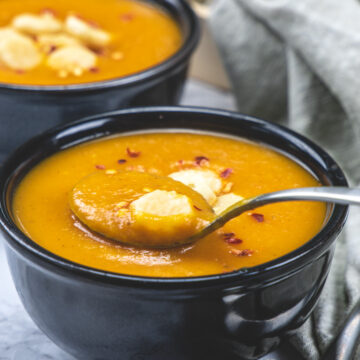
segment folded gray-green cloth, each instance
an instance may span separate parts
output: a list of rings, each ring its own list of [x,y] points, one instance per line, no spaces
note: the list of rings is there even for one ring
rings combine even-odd
[[[217,0],[214,4],[211,19],[211,26],[232,83],[239,111],[248,114],[286,125],[311,138],[331,153],[345,171],[352,185],[359,185],[360,179],[360,2],[353,0]],[[289,336],[289,340],[301,351],[306,359],[317,360],[336,333],[342,321],[360,295],[360,210],[354,207],[342,236],[337,241],[337,247],[330,273],[318,305],[309,320],[296,333]]]

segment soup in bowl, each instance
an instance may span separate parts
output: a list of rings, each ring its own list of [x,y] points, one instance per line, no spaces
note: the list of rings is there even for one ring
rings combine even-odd
[[[0,82],[22,85],[70,85],[115,79],[140,72],[157,65],[175,54],[182,47],[183,36],[179,25],[168,11],[154,3],[134,0],[87,0],[86,4],[82,1],[61,0],[52,5],[43,0],[1,0],[1,6],[5,9],[0,22]]]
[[[8,152],[28,138],[60,122],[70,121],[83,116],[112,110],[131,105],[172,105],[178,102],[186,76],[189,59],[196,46],[199,35],[197,18],[189,5],[181,0],[152,1],[146,0],[100,0],[80,1],[60,0],[55,3],[50,3],[43,0],[1,0],[2,12],[0,19],[0,104],[3,110],[1,128],[5,130],[0,137],[0,155]]]
[[[284,333],[300,326],[310,314],[324,284],[333,253],[335,239],[345,222],[348,207],[309,202],[297,202],[269,205],[241,215],[214,233],[194,243],[167,249],[154,249],[143,243],[131,247],[110,233],[113,225],[125,232],[138,221],[143,228],[156,226],[159,234],[179,233],[189,217],[209,209],[215,213],[235,199],[287,188],[328,185],[346,186],[345,176],[329,155],[305,138],[279,126],[237,114],[213,110],[184,108],[145,108],[120,111],[99,116],[55,129],[27,143],[8,160],[1,172],[1,221],[7,241],[7,255],[14,280],[25,307],[39,327],[60,346],[78,358],[160,358],[193,359],[205,356],[255,358],[271,350]],[[140,185],[129,179],[134,172],[145,174],[143,178],[169,178],[167,188],[160,187],[152,180]],[[120,180],[126,177],[134,190],[124,201]],[[100,208],[105,215],[101,230],[94,227],[95,215]],[[91,222],[84,223],[79,209],[92,214]],[[90,183],[97,188],[86,192],[82,186]],[[78,202],[74,208],[74,191]],[[106,190],[111,194],[109,204]],[[129,221],[123,224],[124,215]]]

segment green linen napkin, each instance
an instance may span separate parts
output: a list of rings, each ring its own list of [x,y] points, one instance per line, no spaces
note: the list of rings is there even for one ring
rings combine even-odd
[[[360,3],[356,0],[217,0],[214,4],[210,22],[214,35],[233,86],[239,112],[248,114],[286,125],[311,138],[332,154],[346,172],[352,185],[360,185]],[[360,210],[353,207],[346,227],[337,243],[336,251],[329,276],[319,302],[311,318],[297,331],[288,339],[301,351],[306,359],[317,360],[337,332],[342,321],[360,295]]]

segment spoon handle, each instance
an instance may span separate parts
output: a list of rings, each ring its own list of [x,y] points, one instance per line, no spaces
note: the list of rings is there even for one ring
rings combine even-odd
[[[299,188],[286,190],[265,194],[252,199],[248,204],[256,207],[270,203],[286,201],[293,201],[300,200],[329,202],[347,205],[351,204],[354,205],[360,205],[360,189],[344,187],[311,187],[307,188]]]
[[[344,187],[309,187],[307,188],[298,188],[269,193],[248,199],[242,200],[234,204],[225,210],[211,223],[198,233],[194,235],[191,239],[193,241],[203,237],[222,227],[226,223],[233,218],[247,211],[252,210],[261,206],[273,203],[288,201],[317,201],[335,203],[347,205],[360,205],[360,189]]]

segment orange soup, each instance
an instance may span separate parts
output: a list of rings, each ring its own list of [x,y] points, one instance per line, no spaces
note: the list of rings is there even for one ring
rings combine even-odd
[[[62,85],[84,83],[118,78],[139,72],[161,63],[175,53],[182,45],[182,36],[179,27],[169,14],[148,2],[133,0],[59,0],[52,2],[41,0],[0,0],[1,7],[0,18],[0,82],[29,85]]]
[[[106,179],[121,171],[137,171],[167,176],[192,188],[206,200],[216,212],[231,201],[277,190],[321,185],[312,175],[292,160],[270,149],[258,144],[212,134],[179,132],[136,133],[103,139],[78,145],[58,153],[44,160],[28,173],[19,185],[14,196],[13,209],[18,226],[34,241],[51,252],[77,263],[112,272],[135,275],[162,277],[183,277],[207,275],[227,272],[264,263],[288,253],[304,244],[322,228],[326,213],[326,205],[314,202],[290,202],[268,205],[242,215],[232,220],[221,229],[192,244],[170,249],[153,249],[127,246],[94,233],[80,223],[70,210],[69,195],[82,178],[100,172]]]

